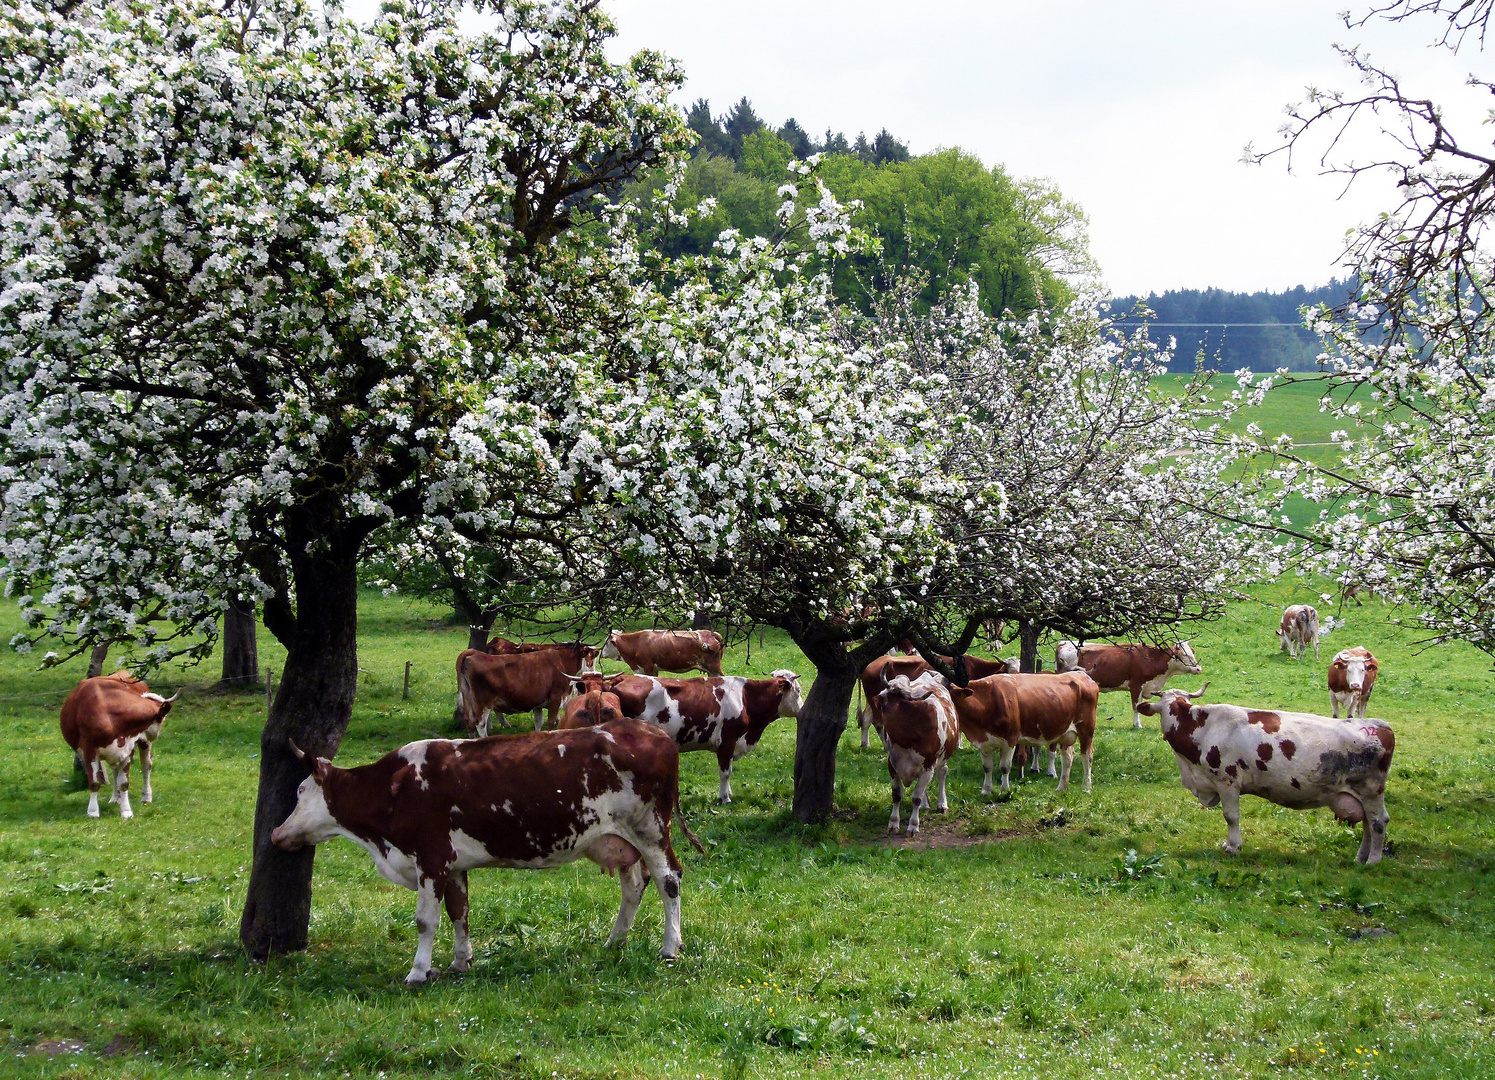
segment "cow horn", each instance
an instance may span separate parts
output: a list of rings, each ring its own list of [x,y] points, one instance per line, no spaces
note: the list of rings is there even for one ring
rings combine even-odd
[[[180,689],[174,694],[168,698],[163,699],[162,704],[170,704],[176,701],[180,697],[181,691]]]
[[[1208,680],[1199,691],[1191,693],[1186,692],[1184,696],[1192,700],[1193,699],[1203,695],[1210,684]]]
[[[291,740],[288,739],[288,745],[290,750],[298,760],[304,760],[306,756],[304,752]]]

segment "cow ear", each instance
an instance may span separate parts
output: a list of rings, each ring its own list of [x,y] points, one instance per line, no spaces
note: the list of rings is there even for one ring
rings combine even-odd
[[[1139,714],[1149,716],[1159,716],[1158,704],[1151,702],[1138,702],[1136,710]]]
[[[318,784],[324,784],[331,771],[332,766],[329,760],[321,757],[315,757],[313,765],[313,774]]]

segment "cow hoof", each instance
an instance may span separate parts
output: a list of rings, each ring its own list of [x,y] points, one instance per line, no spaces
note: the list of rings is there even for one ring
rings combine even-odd
[[[447,971],[456,974],[465,974],[471,969],[471,961],[463,959],[454,959]]]
[[[90,818],[97,819],[100,817],[100,811],[96,806],[87,809],[86,816]]]
[[[943,814],[948,812],[948,804],[941,804],[936,807],[936,812]]]
[[[142,797],[142,804],[151,804],[153,801],[153,797],[151,794],[147,794]]]
[[[129,810],[125,810],[120,813],[121,820],[128,820],[133,818],[134,816],[133,812]]]
[[[887,833],[895,835],[900,831],[900,826],[896,823],[890,823],[887,828]],[[96,817],[99,815],[95,814],[91,815]]]
[[[439,968],[433,967],[423,974],[412,970],[404,980],[407,987],[414,987],[422,985],[429,981],[438,977],[441,973]]]
[[[729,797],[719,797],[718,801],[719,805],[729,805],[733,800]]]
[[[678,957],[678,948],[674,951],[667,951],[662,948],[660,956],[661,960],[667,963],[672,963],[676,961]]]
[[[1228,842],[1222,845],[1223,850],[1225,853],[1233,856],[1238,854],[1240,850],[1240,845],[1231,846]]]

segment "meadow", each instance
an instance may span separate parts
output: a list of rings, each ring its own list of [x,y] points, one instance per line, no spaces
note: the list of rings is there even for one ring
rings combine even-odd
[[[1057,792],[1045,774],[1022,778],[1007,801],[980,796],[980,757],[963,747],[950,769],[950,813],[929,815],[916,842],[887,839],[888,779],[880,746],[862,750],[853,724],[842,739],[835,818],[808,828],[790,814],[794,721],[781,719],[734,772],[735,803],[718,808],[712,755],[682,759],[682,810],[709,848],[704,858],[675,835],[683,863],[684,951],[673,966],[659,962],[660,906],[651,891],[625,948],[603,945],[618,904],[618,885],[587,862],[549,872],[481,871],[472,874],[473,971],[409,991],[401,984],[415,946],[414,895],[381,880],[363,851],[339,840],[318,850],[310,950],[255,967],[237,947],[265,696],[212,690],[217,662],[163,672],[152,685],[185,688],[158,744],[154,805],[141,806],[135,773],[136,820],[85,818],[86,793],[57,730],[57,708],[83,662],[38,672],[35,659],[0,652],[0,874],[0,1075],[20,1077],[787,1077],[1495,1076],[1495,804],[1495,738],[1487,705],[1495,680],[1488,657],[1461,645],[1424,650],[1403,613],[1374,601],[1339,611],[1314,582],[1287,579],[1254,587],[1193,639],[1210,685],[1208,699],[1326,712],[1324,669],[1336,649],[1366,643],[1382,661],[1371,710],[1396,728],[1387,859],[1373,868],[1353,864],[1359,831],[1337,825],[1328,810],[1293,812],[1245,799],[1241,855],[1223,854],[1224,820],[1186,794],[1155,722],[1133,731],[1125,694],[1102,697],[1094,792]],[[366,592],[360,606],[360,693],[339,764],[364,763],[411,739],[452,733],[453,662],[467,635],[433,605]],[[1305,599],[1347,620],[1326,638],[1320,663],[1280,655],[1274,631],[1282,606]],[[813,672],[789,641],[772,631],[729,649],[729,673]],[[284,652],[261,631],[261,666],[279,667]],[[443,923],[435,962],[450,962],[450,929]],[[410,698],[401,697],[405,662],[413,663]]]

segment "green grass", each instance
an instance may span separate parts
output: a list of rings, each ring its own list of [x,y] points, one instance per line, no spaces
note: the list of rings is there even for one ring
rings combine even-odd
[[[925,818],[940,846],[915,851],[886,844],[888,784],[880,750],[860,751],[853,727],[842,741],[836,819],[804,828],[789,815],[794,721],[779,721],[733,776],[737,803],[717,809],[714,759],[697,753],[683,759],[684,812],[710,845],[704,859],[683,844],[685,951],[673,967],[657,962],[661,910],[651,893],[624,950],[605,948],[618,886],[587,863],[544,873],[490,870],[473,874],[474,971],[412,992],[400,985],[414,950],[413,895],[381,881],[363,851],[339,841],[318,851],[310,951],[257,968],[239,954],[235,932],[246,876],[263,699],[188,688],[159,741],[155,802],[133,821],[88,820],[55,712],[77,669],[36,673],[26,658],[0,655],[0,715],[8,745],[0,769],[0,1076],[141,1078],[194,1075],[447,1077],[1132,1076],[1495,1076],[1495,858],[1490,833],[1495,745],[1485,706],[1494,684],[1487,658],[1459,646],[1424,653],[1378,602],[1350,610],[1319,665],[1281,657],[1273,632],[1282,604],[1315,594],[1286,584],[1262,587],[1195,640],[1211,686],[1209,698],[1324,711],[1323,670],[1333,650],[1365,642],[1383,661],[1372,712],[1393,722],[1399,741],[1388,795],[1390,855],[1374,869],[1355,866],[1356,835],[1324,811],[1294,813],[1247,799],[1242,855],[1223,855],[1224,821],[1188,796],[1156,727],[1132,731],[1123,694],[1103,697],[1094,794],[1056,793],[1048,778],[1019,781],[1009,802],[981,798],[979,757],[965,747],[950,770],[951,814]],[[451,664],[466,634],[442,625],[434,608],[368,593],[362,605],[360,698],[339,762],[363,763],[410,739],[448,730],[454,695]],[[792,646],[775,635],[729,652],[728,671],[810,670]],[[53,1058],[31,1052],[40,1042],[72,1039],[86,1050]],[[399,697],[405,660],[414,662],[411,700]],[[262,634],[262,661],[279,666],[278,648]],[[443,925],[436,962],[450,961],[450,931]],[[208,668],[175,674],[195,684],[211,679]]]

